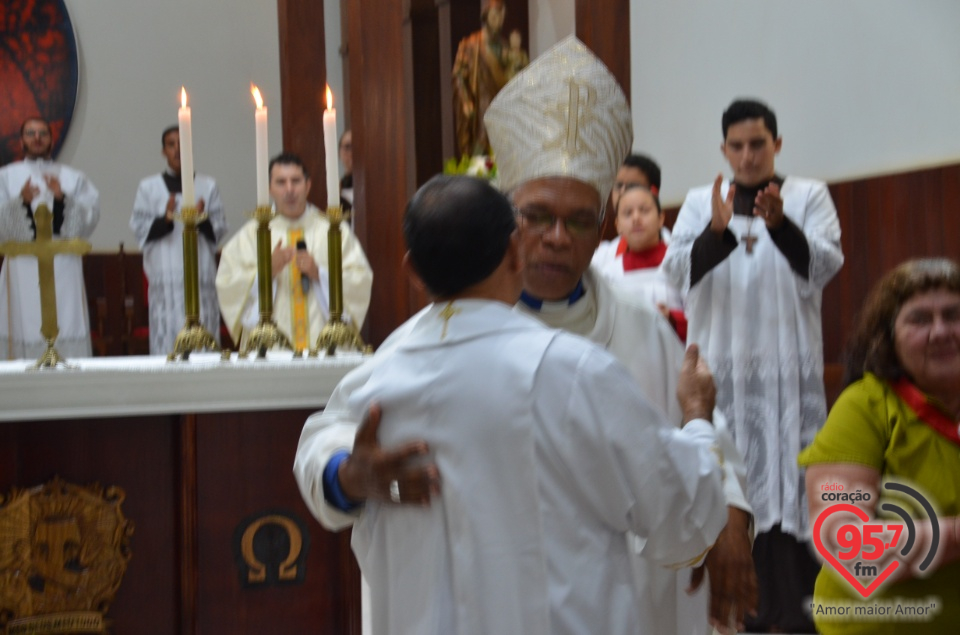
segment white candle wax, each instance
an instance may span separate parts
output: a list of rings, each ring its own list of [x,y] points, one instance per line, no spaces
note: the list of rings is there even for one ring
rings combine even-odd
[[[327,199],[328,208],[340,205],[337,143],[336,120],[336,110],[329,106],[323,113],[323,125],[326,169]]]
[[[269,206],[268,162],[268,147],[267,108],[257,108],[255,115],[256,133],[256,148],[257,206]]]
[[[182,207],[191,207],[195,206],[194,176],[192,142],[191,110],[186,105],[186,93],[182,88],[182,105],[178,112],[180,143],[181,174],[182,188]]]

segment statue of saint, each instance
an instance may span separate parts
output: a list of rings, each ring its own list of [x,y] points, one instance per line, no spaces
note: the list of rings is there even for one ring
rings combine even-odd
[[[527,56],[520,48],[520,36],[518,32],[510,38],[516,43],[514,51],[502,33],[506,11],[505,0],[486,0],[481,11],[482,28],[460,41],[452,72],[457,140],[457,146],[460,156],[490,155],[490,148],[483,122],[483,117],[490,103],[497,93],[520,68]]]

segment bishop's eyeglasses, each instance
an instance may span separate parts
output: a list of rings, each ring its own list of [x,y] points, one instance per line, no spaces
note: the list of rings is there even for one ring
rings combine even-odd
[[[558,222],[562,223],[567,233],[574,238],[583,238],[596,236],[600,222],[598,216],[587,212],[575,214],[566,218],[561,218],[542,209],[536,208],[523,208],[516,211],[521,226],[524,230],[537,235],[542,235],[552,230]]]

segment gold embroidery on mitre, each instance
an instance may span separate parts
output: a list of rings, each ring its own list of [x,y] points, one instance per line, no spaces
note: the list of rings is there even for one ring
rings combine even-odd
[[[573,79],[568,79],[568,97],[566,102],[560,102],[552,109],[544,113],[559,125],[558,133],[554,138],[546,140],[543,146],[544,151],[559,150],[572,155],[583,152],[592,154],[596,151],[594,145],[579,132],[599,120],[596,109],[597,97],[597,92],[594,87],[582,84]]]

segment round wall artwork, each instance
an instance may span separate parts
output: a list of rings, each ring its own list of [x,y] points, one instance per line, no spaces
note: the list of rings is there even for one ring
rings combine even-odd
[[[21,158],[20,127],[26,118],[39,116],[49,121],[52,130],[54,158],[59,153],[72,119],[77,96],[79,72],[76,37],[64,0],[3,0],[0,4],[0,123],[0,166]]]

